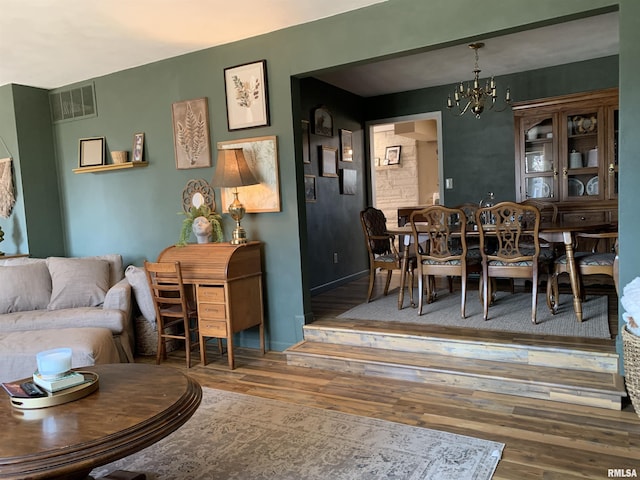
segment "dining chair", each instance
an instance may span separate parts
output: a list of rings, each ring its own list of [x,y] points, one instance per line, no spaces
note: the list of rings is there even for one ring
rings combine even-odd
[[[191,352],[193,347],[198,344],[197,339],[198,325],[196,308],[191,306],[186,291],[179,262],[152,262],[144,261],[144,267],[148,283],[151,290],[157,321],[158,343],[156,363],[160,364],[162,360],[166,359],[166,343],[174,339],[185,340],[186,361],[188,369],[191,365]]]
[[[558,218],[558,209],[556,203],[542,201],[533,199],[526,199],[519,203],[526,205],[531,205],[537,207],[540,212],[541,216],[541,223],[555,223]]]
[[[476,211],[476,221],[478,225],[482,263],[483,315],[487,321],[490,299],[489,286],[493,278],[519,278],[530,279],[532,283],[532,305],[531,320],[535,325],[536,319],[540,245],[538,235],[540,223],[540,211],[536,207],[513,202],[501,202],[492,206],[482,207]],[[490,218],[491,223],[482,221]]]
[[[402,272],[403,260],[395,244],[395,236],[386,231],[386,217],[382,211],[373,207],[368,207],[359,214],[365,238],[366,246],[369,258],[369,284],[367,298],[367,302],[371,301],[373,293],[377,270],[382,269],[387,273],[383,295],[387,296],[393,270],[400,271],[403,276],[408,274],[409,278],[408,286],[411,300],[413,304],[413,282],[416,259],[415,254],[410,254],[406,259],[406,270]]]
[[[461,317],[465,318],[467,275],[470,271],[480,272],[480,254],[468,256],[468,250],[465,236],[467,221],[466,215],[462,209],[442,206],[433,206],[420,210],[414,211],[409,218],[416,247],[418,278],[418,315],[422,315],[424,297],[426,292],[427,303],[431,303],[435,300],[434,276],[445,276],[450,277],[457,276],[461,278]]]
[[[574,237],[575,248],[580,250],[574,252],[575,263],[580,287],[580,299],[584,301],[584,287],[583,277],[591,275],[605,275],[612,278],[617,291],[617,275],[618,263],[617,250],[618,232],[605,232],[597,233],[575,232]],[[562,255],[555,260],[552,274],[547,285],[547,297],[550,310],[552,314],[557,313],[559,305],[559,297],[558,276],[564,273],[569,273],[566,255]],[[602,251],[603,242],[607,251]]]

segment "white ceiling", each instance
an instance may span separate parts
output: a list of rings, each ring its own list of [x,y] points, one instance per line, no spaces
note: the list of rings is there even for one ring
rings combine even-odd
[[[386,0],[245,0],[238,2],[223,0],[190,0],[179,2],[172,0],[68,0],[59,3],[49,0],[2,0],[0,20],[0,85],[14,83],[50,89],[145,64],[349,11]],[[500,37],[472,39],[487,44],[478,52],[482,78],[618,54],[618,13],[616,12]],[[368,64],[342,68],[314,75],[322,80],[362,96],[371,96],[466,81],[472,77],[474,55],[466,44]]]

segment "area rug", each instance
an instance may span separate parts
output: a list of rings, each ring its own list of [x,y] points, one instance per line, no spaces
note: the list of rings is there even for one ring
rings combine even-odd
[[[168,437],[138,453],[94,470],[91,475],[97,478],[117,469],[147,473],[149,479],[159,480],[163,479],[308,480],[419,480],[479,480],[491,478],[501,456],[504,444],[455,434],[263,398],[218,390],[203,388],[203,398],[201,406],[187,423]]]
[[[544,293],[538,293],[537,314],[537,325],[531,323],[531,293],[519,293],[497,292],[496,303],[489,308],[489,317],[486,322],[483,318],[483,309],[476,290],[467,291],[465,319],[460,317],[460,291],[439,290],[436,301],[430,304],[424,304],[422,316],[418,316],[417,309],[409,307],[408,295],[405,295],[405,307],[399,311],[397,307],[398,298],[396,289],[394,294],[379,297],[369,303],[362,304],[338,316],[343,319],[360,319],[459,327],[543,335],[549,335],[596,338],[610,338],[608,319],[608,298],[604,296],[590,296],[583,303],[583,322],[576,321],[572,295],[560,295],[559,311],[555,316],[551,314],[546,304],[546,297]],[[413,292],[417,303],[417,290]]]

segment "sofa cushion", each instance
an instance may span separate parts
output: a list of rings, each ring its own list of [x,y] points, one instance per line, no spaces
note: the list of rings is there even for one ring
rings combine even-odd
[[[51,298],[47,308],[53,310],[68,308],[97,306],[103,303],[106,293],[110,287],[109,282],[110,278],[109,265],[108,261],[96,259],[50,257],[46,260],[51,277],[52,285]]]
[[[16,331],[26,331],[61,328],[77,328],[92,327],[107,328],[115,335],[121,335],[127,327],[128,323],[127,313],[116,309],[104,309],[100,307],[78,307],[58,310],[39,310],[9,313],[0,316],[0,336],[7,332]]]
[[[44,261],[10,266],[0,266],[0,314],[15,312],[46,309],[50,299],[52,286],[49,271]]]
[[[155,325],[156,319],[155,309],[150,287],[144,269],[130,264],[125,271],[125,275],[134,292],[135,299],[141,313],[148,322]]]

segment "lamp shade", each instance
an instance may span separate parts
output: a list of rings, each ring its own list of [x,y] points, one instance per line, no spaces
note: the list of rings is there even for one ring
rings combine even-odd
[[[249,167],[244,156],[242,148],[233,148],[229,149],[219,149],[217,164],[211,186],[228,188],[252,185],[260,183],[256,179]]]

